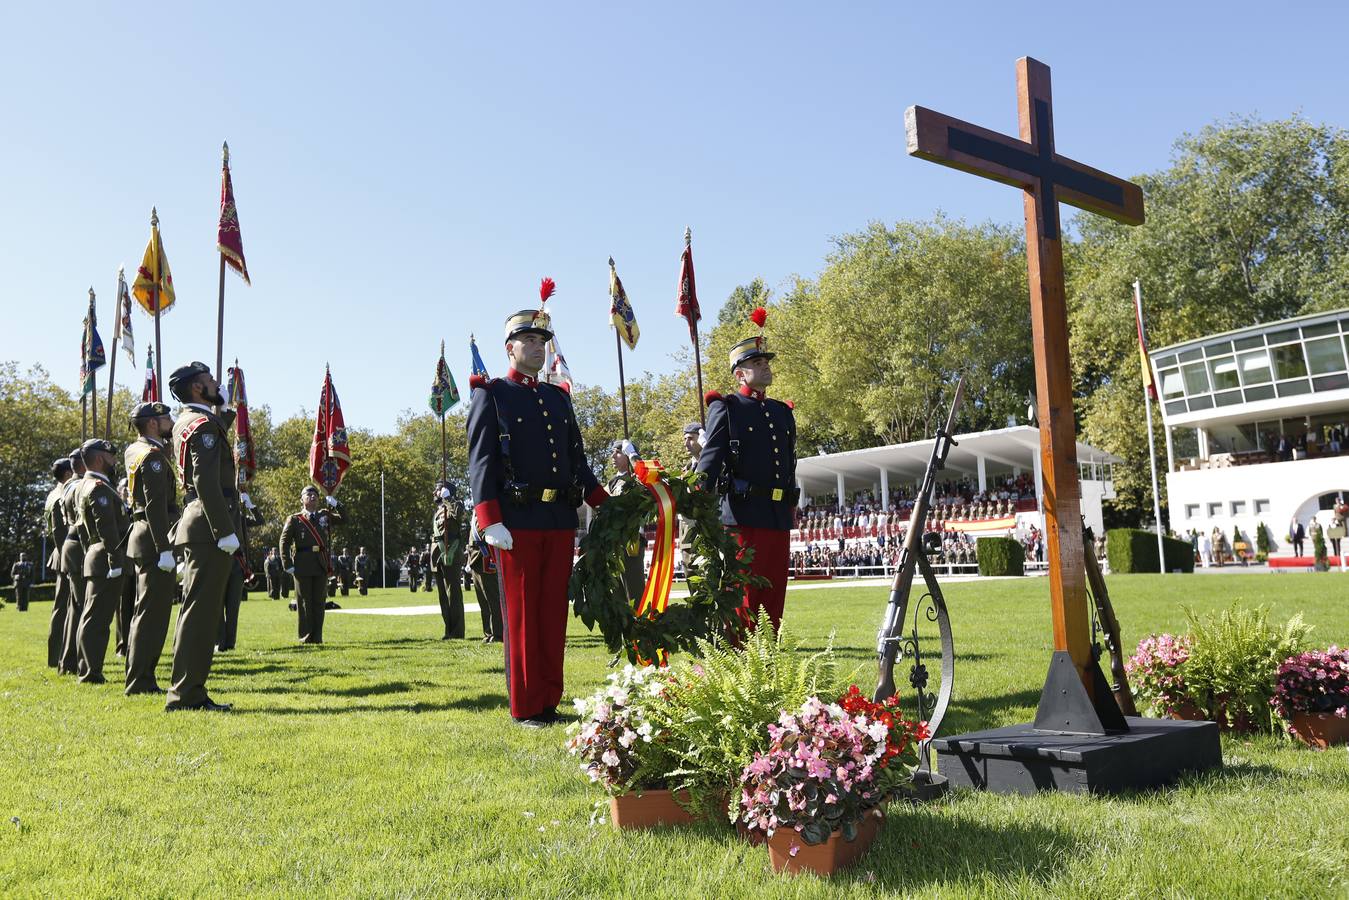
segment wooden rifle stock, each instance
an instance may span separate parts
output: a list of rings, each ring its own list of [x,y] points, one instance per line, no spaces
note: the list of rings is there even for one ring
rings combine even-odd
[[[1138,713],[1133,699],[1124,664],[1121,645],[1120,630],[1093,547],[1094,545],[1090,529],[1086,529],[1084,537],[1084,555],[1087,578],[1110,660],[1111,690],[1122,713],[1126,716],[1137,717]]]
[[[878,683],[873,699],[879,702],[895,694],[894,668],[899,652],[899,640],[907,610],[909,596],[919,555],[925,552],[922,543],[924,531],[937,471],[943,468],[949,449],[957,444],[951,438],[958,410],[963,399],[963,376],[959,379],[944,428],[938,430],[931,456],[913,506],[908,528],[892,584],[884,620],[878,635]]]

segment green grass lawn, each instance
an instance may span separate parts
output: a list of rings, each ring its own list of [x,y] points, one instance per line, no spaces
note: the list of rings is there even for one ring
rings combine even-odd
[[[865,861],[832,880],[778,877],[768,870],[767,855],[714,825],[625,834],[590,819],[599,796],[562,749],[563,730],[526,731],[509,724],[500,645],[439,641],[439,617],[329,616],[322,648],[296,646],[294,613],[255,594],[243,607],[238,650],[218,656],[209,691],[236,708],[231,714],[164,713],[160,697],[123,698],[118,685],[82,686],[45,668],[46,604],[0,610],[0,895],[57,897],[302,896],[615,897],[1104,896],[1349,897],[1349,761],[1344,748],[1320,754],[1278,739],[1224,740],[1225,769],[1146,795],[1101,798],[1048,794],[1028,799],[960,792],[926,808],[892,807],[890,822]],[[956,631],[957,684],[946,733],[1025,721],[1032,715],[1051,651],[1046,579],[953,584],[945,589]],[[1349,575],[1117,576],[1108,581],[1129,648],[1146,632],[1184,627],[1182,605],[1271,604],[1277,619],[1302,611],[1318,645],[1349,643]],[[863,667],[862,685],[874,683],[873,645],[887,589],[868,586],[795,592],[788,598],[787,626],[816,647],[834,630],[839,654]],[[574,621],[566,659],[568,695],[589,693],[604,676],[608,657],[598,639]],[[431,604],[433,595],[391,589],[341,601],[348,606]]]

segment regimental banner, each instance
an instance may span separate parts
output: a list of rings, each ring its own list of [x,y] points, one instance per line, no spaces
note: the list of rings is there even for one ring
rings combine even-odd
[[[152,345],[147,351],[146,369],[142,393],[142,402],[155,402],[160,400],[160,396],[154,363],[154,351]]]
[[[330,496],[335,492],[351,463],[346,431],[339,400],[333,385],[330,373],[326,368],[317,415],[310,456],[310,469],[311,479]]]
[[[239,484],[244,485],[252,479],[256,471],[256,460],[250,425],[244,375],[236,360],[234,366],[228,369],[228,396],[230,405],[236,409],[234,458],[236,463]]]
[[[84,330],[82,335],[80,376],[82,396],[95,393],[95,372],[106,364],[106,354],[101,338],[98,333],[97,328],[94,291],[91,287],[89,294],[89,305],[87,315],[84,321]]]
[[[640,331],[635,318],[635,314],[621,281],[616,272],[613,259],[610,257],[610,292],[611,300],[610,319],[612,324],[617,330],[620,337],[630,350],[634,349],[639,338]]]
[[[176,299],[170,267],[164,251],[161,235],[158,226],[157,211],[152,210],[152,220],[151,236],[132,287],[132,292],[141,307],[150,315],[155,315],[157,300],[159,313],[163,313],[172,307]]]
[[[227,143],[224,148],[222,175],[221,200],[217,248],[228,266],[238,274],[246,284],[251,284],[243,249],[237,211],[234,198],[231,173],[229,165],[229,153]]]
[[[436,365],[435,374],[428,401],[428,406],[438,417],[443,418],[450,408],[459,402],[460,396],[452,374],[447,364],[444,353],[444,343],[442,340],[439,358]]]

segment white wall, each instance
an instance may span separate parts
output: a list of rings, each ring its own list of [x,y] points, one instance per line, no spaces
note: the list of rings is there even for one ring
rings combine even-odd
[[[1268,526],[1273,555],[1290,556],[1293,548],[1284,540],[1291,518],[1296,513],[1305,526],[1317,507],[1317,498],[1323,494],[1343,490],[1349,497],[1349,456],[1168,473],[1167,480],[1171,527],[1179,535],[1186,535],[1192,528],[1207,534],[1216,524],[1229,539],[1235,525],[1255,547],[1256,524],[1262,522]],[[1329,527],[1331,513],[1324,511],[1317,516],[1323,527]],[[1268,501],[1270,507],[1264,512],[1256,512],[1256,501]],[[1232,502],[1245,502],[1245,512],[1233,512]],[[1186,516],[1186,505],[1198,505],[1197,515]],[[1312,554],[1309,542],[1304,548],[1305,555]],[[1215,503],[1220,504],[1216,514],[1209,506]]]

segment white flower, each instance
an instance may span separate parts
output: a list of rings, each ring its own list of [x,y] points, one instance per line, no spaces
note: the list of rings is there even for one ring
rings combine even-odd
[[[649,740],[653,732],[653,728],[650,722],[644,722],[637,728],[637,733],[647,740]]]
[[[619,744],[625,748],[630,748],[637,738],[637,734],[630,730],[625,730],[618,740]]]
[[[883,722],[875,721],[870,724],[866,729],[868,736],[873,740],[878,742],[885,740],[888,734],[888,729]]]
[[[601,757],[601,761],[606,765],[612,767],[616,767],[620,764],[620,759],[614,750],[610,749],[604,752]]]
[[[586,713],[586,709],[587,703],[585,699],[581,698],[577,698],[573,701],[576,712],[580,716],[584,716]]]

